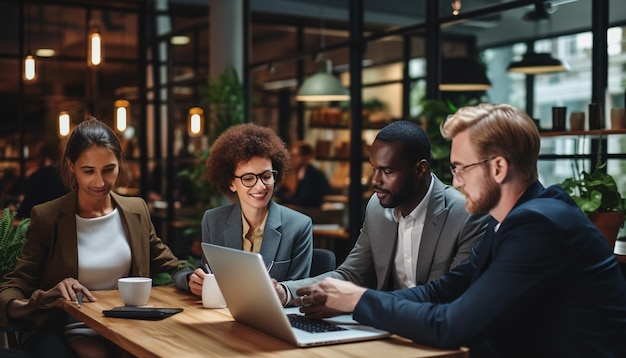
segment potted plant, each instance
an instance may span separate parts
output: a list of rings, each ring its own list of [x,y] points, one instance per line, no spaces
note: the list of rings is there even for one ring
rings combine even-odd
[[[574,164],[574,176],[566,179],[562,182],[558,184],[569,194],[579,207],[584,214],[594,223],[603,234],[613,249],[620,228],[623,224],[626,218],[626,204],[618,189],[617,185],[613,177],[605,171],[606,163],[598,165],[592,173],[578,170],[578,165]],[[601,151],[599,147],[598,152],[598,163],[600,163],[600,153]],[[601,135],[599,140],[602,140]]]
[[[225,129],[231,126],[244,123],[245,119],[244,87],[235,69],[231,67],[215,78],[209,78],[208,83],[200,88],[203,95],[201,103],[206,113],[210,113],[209,120],[209,144],[213,143]],[[210,149],[200,152],[195,158],[197,164],[177,172],[178,177],[185,180],[193,186],[196,200],[192,220],[194,224],[183,232],[187,235],[196,235],[191,251],[196,255],[200,256],[201,252],[199,244],[200,238],[202,217],[205,210],[222,205],[225,199],[207,180],[204,165],[210,154]]]
[[[20,221],[15,218],[17,212],[8,208],[4,208],[0,220],[0,276],[4,281],[4,275],[13,270],[15,266],[17,258],[21,252],[26,238],[26,234],[28,230],[30,219],[27,218]]]
[[[211,114],[210,121],[209,142],[211,143],[227,128],[233,125],[244,123],[245,119],[245,108],[244,99],[245,89],[235,69],[230,67],[215,78],[209,78],[208,83],[200,88],[203,94],[202,105]]]
[[[451,142],[443,138],[440,132],[440,127],[449,115],[455,113],[458,108],[448,101],[426,99],[420,101],[421,112],[414,121],[422,126],[428,135],[431,147],[431,169],[438,177],[442,181],[448,183],[452,183],[452,176],[449,169],[450,146]]]

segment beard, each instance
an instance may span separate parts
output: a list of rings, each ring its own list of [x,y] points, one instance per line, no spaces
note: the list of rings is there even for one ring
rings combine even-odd
[[[376,193],[380,202],[380,205],[385,208],[394,208],[398,205],[398,201],[396,196],[392,193],[391,192],[378,189]]]
[[[475,214],[486,213],[496,206],[501,197],[500,189],[497,183],[490,176],[486,180],[481,182],[482,184],[477,192],[481,193],[479,197],[475,198],[471,198],[466,193],[466,211],[471,214]]]
[[[378,186],[375,186],[374,189],[382,207],[387,208],[395,208],[399,206],[407,205],[414,198],[418,196],[417,190],[414,184],[407,182],[405,182],[402,186],[396,187],[395,190],[386,190]]]

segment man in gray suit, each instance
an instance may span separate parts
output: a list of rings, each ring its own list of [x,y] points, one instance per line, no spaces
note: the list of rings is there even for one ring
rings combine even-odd
[[[466,212],[464,196],[454,188],[443,183],[430,171],[430,144],[427,134],[419,125],[408,121],[395,121],[383,128],[376,137],[370,149],[370,162],[374,171],[371,181],[375,192],[368,202],[364,222],[358,239],[345,261],[335,270],[311,278],[275,283],[275,287],[283,305],[290,305],[297,289],[314,283],[326,277],[332,277],[349,281],[362,286],[379,290],[388,290],[414,287],[438,278],[470,256],[473,245],[483,236],[487,221],[485,215],[470,215]],[[313,306],[306,308],[326,311],[316,313],[327,317],[336,314],[321,306]]]

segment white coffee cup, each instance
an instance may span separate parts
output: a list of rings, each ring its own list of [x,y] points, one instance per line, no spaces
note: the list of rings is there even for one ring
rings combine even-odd
[[[147,277],[127,277],[118,279],[118,289],[123,301],[126,306],[143,306],[148,304],[151,292],[152,283],[152,279]]]
[[[226,304],[216,280],[214,274],[205,274],[204,278],[202,290],[202,301],[203,307],[208,308],[225,308]]]

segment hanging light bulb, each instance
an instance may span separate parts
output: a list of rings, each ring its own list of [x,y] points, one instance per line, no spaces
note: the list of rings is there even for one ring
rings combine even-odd
[[[115,123],[116,129],[120,132],[124,132],[128,126],[130,121],[129,114],[129,102],[126,100],[116,100],[114,104],[115,108]]]
[[[189,109],[188,120],[188,135],[192,137],[196,137],[202,135],[204,131],[204,119],[203,110],[198,107],[194,107]]]
[[[33,83],[36,79],[36,64],[35,59],[32,55],[30,45],[31,47],[30,34],[31,31],[30,26],[30,8],[27,8],[27,18],[28,28],[27,37],[28,49],[27,54],[24,59],[23,78],[26,82]]]
[[[453,9],[452,13],[454,16],[458,16],[460,12],[461,6],[461,0],[452,0],[451,5],[452,9]]]
[[[24,80],[30,82],[34,82],[36,79],[36,67],[35,58],[31,55],[29,54],[25,57],[24,62],[24,71],[23,76]]]
[[[68,135],[70,131],[70,115],[67,111],[63,111],[59,113],[58,121],[59,135],[59,136],[64,137]]]
[[[90,29],[88,39],[88,52],[87,61],[89,66],[97,66],[101,64],[103,60],[102,41],[101,26],[96,22],[92,22],[90,25]]]

